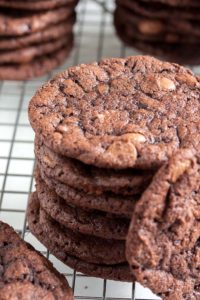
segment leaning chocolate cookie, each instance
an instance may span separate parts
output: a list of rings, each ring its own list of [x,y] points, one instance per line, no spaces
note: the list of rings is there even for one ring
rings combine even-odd
[[[126,255],[132,271],[138,281],[145,286],[151,288],[153,292],[159,295],[165,300],[170,300],[174,299],[179,300],[200,300],[200,274],[199,270],[200,264],[200,155],[192,150],[185,149],[180,151],[171,158],[168,163],[159,170],[152,183],[137,203],[132,218],[126,244]]]

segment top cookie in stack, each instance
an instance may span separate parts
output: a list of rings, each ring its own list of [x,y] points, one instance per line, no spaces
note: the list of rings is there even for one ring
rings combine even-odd
[[[49,0],[27,1],[8,1],[0,0],[0,80],[25,80],[34,77],[43,75],[59,65],[66,57],[69,53],[73,44],[73,26],[75,19],[75,6],[78,0]]]
[[[150,183],[155,172],[177,149],[189,146],[198,147],[200,139],[199,122],[200,104],[199,100],[200,86],[199,80],[188,70],[178,65],[159,61],[150,57],[137,56],[124,59],[105,59],[96,63],[72,67],[55,77],[41,88],[32,99],[29,106],[29,119],[36,134],[35,145],[35,152],[37,160],[36,183],[36,193],[32,195],[29,206],[28,217],[30,229],[58,258],[77,270],[93,276],[99,276],[105,278],[132,281],[125,255],[125,240],[134,207],[143,192]]]
[[[145,53],[151,54],[175,62],[194,65],[200,63],[199,47],[200,25],[200,2],[195,0],[187,0],[183,1],[177,0],[116,0],[117,5],[114,18],[115,27],[120,38],[127,44],[135,47]]]
[[[105,59],[97,63],[72,67],[45,84],[35,95],[29,105],[29,115],[31,124],[37,135],[43,140],[44,144],[58,154],[77,159],[81,162],[101,168],[114,169],[124,169],[128,168],[147,169],[157,168],[178,148],[191,144],[195,146],[199,140],[198,121],[200,105],[199,100],[199,84],[198,80],[191,71],[178,65],[160,61],[150,57],[137,56],[124,59]]]

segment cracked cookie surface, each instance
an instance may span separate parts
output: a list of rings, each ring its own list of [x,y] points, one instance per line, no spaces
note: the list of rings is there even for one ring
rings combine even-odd
[[[22,300],[31,299],[40,300],[44,299],[55,300],[72,300],[73,298],[72,292],[64,276],[58,273],[53,267],[52,263],[50,262],[31,246],[23,241],[14,231],[10,226],[0,221],[0,300]]]
[[[140,168],[149,168],[158,167],[165,161],[179,148],[189,146],[198,147],[200,138],[199,129],[200,97],[200,85],[198,80],[189,70],[177,65],[159,61],[151,57],[138,56],[125,59],[105,59],[96,63],[72,67],[55,77],[41,88],[32,99],[29,106],[29,118],[33,128],[47,146],[60,154],[78,159],[87,164],[92,164],[99,167],[122,169],[131,167]]]
[[[159,295],[165,300],[196,300],[200,299],[200,274],[199,270],[200,266],[200,155],[193,150],[185,149],[178,152],[159,170],[148,189],[146,190],[136,205],[129,230],[126,245],[126,253],[127,259],[136,278],[139,282],[153,290],[153,292]]]

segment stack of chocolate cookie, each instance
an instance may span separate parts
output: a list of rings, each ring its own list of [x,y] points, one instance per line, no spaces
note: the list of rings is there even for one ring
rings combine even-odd
[[[175,64],[165,63],[150,57],[137,56],[124,59],[105,59],[98,63],[88,64],[70,68],[47,83],[36,93],[29,105],[29,116],[30,122],[36,134],[35,145],[35,152],[37,161],[36,178],[36,192],[31,196],[29,205],[28,218],[30,230],[52,253],[69,266],[89,275],[112,279],[132,281],[125,255],[125,242],[131,217],[135,206],[142,194],[149,184],[157,169],[178,149],[188,145],[196,147],[200,144],[199,122],[200,104],[199,100],[200,84],[197,78],[188,70]]]
[[[114,21],[117,33],[122,40],[127,44],[136,48],[143,52],[175,62],[194,65],[200,63],[199,45],[200,27],[200,2],[197,0],[187,0],[183,1],[177,0],[116,0],[116,10],[114,16]]]
[[[15,1],[8,1],[0,0],[0,80],[24,80],[43,75],[59,65],[68,55],[73,45],[73,26],[75,19],[75,6],[78,0],[48,0],[26,1],[19,0]]]

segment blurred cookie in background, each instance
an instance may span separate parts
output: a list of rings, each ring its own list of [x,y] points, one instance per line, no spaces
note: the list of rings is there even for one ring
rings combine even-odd
[[[200,18],[198,11],[198,3],[195,2],[191,4],[182,4],[178,1],[149,1],[141,0],[133,1],[125,0],[127,1],[116,0],[117,6],[114,15],[114,24],[118,35],[124,43],[141,51],[145,54],[148,54],[174,62],[191,65],[196,65],[200,63],[199,47],[200,21],[198,19],[198,14]]]
[[[63,0],[27,1],[0,1],[0,80],[24,80],[43,75],[51,71],[63,62],[69,54],[73,46],[73,27],[76,17],[75,8],[78,1],[74,0],[69,1]]]

